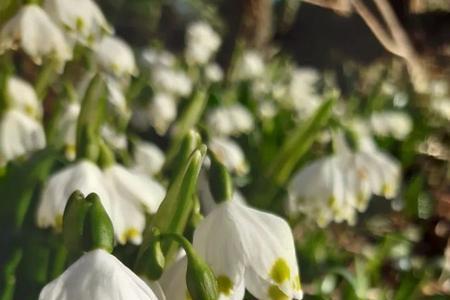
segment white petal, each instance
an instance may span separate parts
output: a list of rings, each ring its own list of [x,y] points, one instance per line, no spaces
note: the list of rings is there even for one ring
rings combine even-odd
[[[33,117],[38,118],[42,117],[42,110],[41,105],[38,99],[35,91],[33,87],[29,83],[18,77],[12,77],[8,79],[7,91],[9,99],[12,103],[12,107],[16,108],[24,112]]]
[[[111,299],[120,300],[158,300],[152,290],[137,276],[116,258],[105,251],[99,249],[86,253],[60,276],[45,286],[39,295],[39,300],[77,300],[81,299],[88,300]]]
[[[169,300],[183,300],[190,299],[186,296],[189,294],[186,283],[187,257],[183,257],[175,262],[175,263],[166,269],[163,274],[159,281],[166,297]]]
[[[134,55],[130,47],[122,40],[118,38],[114,37],[105,36],[95,47],[95,53],[98,63],[103,69],[112,74],[118,77],[120,77],[137,74],[137,67],[135,61]]]
[[[101,202],[109,216],[111,216],[111,211],[110,198],[106,188],[103,182],[103,176],[99,168],[91,162],[86,160],[83,160],[68,166],[52,175],[47,182],[43,190],[37,212],[37,222],[39,227],[47,227],[51,226],[58,227],[62,226],[62,218],[67,201],[69,197],[75,190],[79,190],[85,195],[92,193],[96,193],[100,198]]]

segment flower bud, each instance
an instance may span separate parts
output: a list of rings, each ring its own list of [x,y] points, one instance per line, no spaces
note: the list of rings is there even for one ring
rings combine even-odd
[[[220,203],[231,199],[233,194],[233,185],[231,177],[225,166],[219,161],[214,153],[210,152],[211,165],[209,172],[209,184],[212,195],[215,200]]]
[[[82,244],[84,223],[86,214],[91,203],[86,202],[82,193],[78,190],[75,190],[70,196],[65,208],[63,218],[63,237],[64,243],[66,247],[70,252],[77,253],[82,253]]]
[[[217,281],[212,271],[209,267],[195,252],[187,251],[188,262],[186,276],[186,281],[188,289],[192,299],[199,300],[217,300],[219,296]]]
[[[114,232],[112,223],[101,202],[97,194],[91,193],[86,197],[86,201],[90,202],[90,207],[86,214],[84,226],[83,230],[84,246],[84,250],[87,251],[100,248],[105,250],[111,253],[113,249],[114,241]]]

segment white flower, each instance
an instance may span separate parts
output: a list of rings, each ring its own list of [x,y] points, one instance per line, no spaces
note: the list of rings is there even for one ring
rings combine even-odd
[[[254,122],[253,117],[249,111],[243,106],[239,104],[235,104],[229,106],[223,107],[219,107],[213,110],[208,114],[207,119],[208,127],[212,130],[214,134],[221,135],[237,135],[243,133],[247,133],[254,129]]]
[[[204,22],[195,22],[197,23],[190,24],[187,30],[186,39],[186,58],[189,63],[202,65],[207,63],[210,59],[212,55],[216,52],[220,45],[221,41],[219,35],[212,29],[210,25]]]
[[[237,78],[241,80],[247,80],[254,79],[263,75],[265,68],[264,61],[259,53],[252,50],[247,50],[242,56],[240,63],[236,66]]]
[[[175,119],[177,114],[177,107],[174,99],[170,95],[162,93],[157,93],[154,97],[148,108],[147,112],[150,122],[153,126],[159,135],[164,135],[169,127]]]
[[[74,160],[76,156],[76,138],[77,122],[80,110],[80,104],[77,102],[70,102],[69,104],[65,105],[60,116],[59,117],[56,122],[56,140],[61,144],[65,146],[65,151],[66,157],[70,160]]]
[[[106,83],[108,94],[108,103],[113,109],[115,113],[117,113],[124,118],[128,120],[130,113],[130,109],[128,108],[127,101],[123,92],[123,88],[119,82],[111,77],[106,77]]]
[[[45,134],[42,125],[37,121],[19,110],[12,109],[4,112],[0,117],[0,166],[14,159],[33,151],[44,148],[46,144]]]
[[[189,292],[187,288],[186,282],[187,262],[187,258],[184,254],[184,256],[176,261],[165,270],[158,282],[159,282],[164,292],[166,299],[175,300],[184,300],[188,299]]]
[[[119,243],[124,244],[129,240],[135,244],[140,244],[142,241],[142,235],[145,225],[145,211],[152,213],[156,212],[165,195],[165,189],[158,183],[149,177],[134,173],[115,163],[114,165],[107,167],[104,171],[105,184],[111,201],[111,209],[109,215],[113,224],[116,237]]]
[[[59,28],[52,22],[44,10],[37,5],[33,4],[23,5],[16,15],[5,24],[0,34],[0,54],[7,49],[16,49],[18,45],[33,59],[36,64],[42,64],[42,57],[51,57],[55,59],[60,69],[64,66],[64,63],[72,58],[72,52]]]
[[[353,225],[355,219],[355,211],[354,207],[358,201],[354,199],[359,195],[363,195],[364,190],[355,182],[353,176],[347,176],[346,170],[347,166],[348,158],[342,155],[333,155],[312,162],[296,173],[288,186],[289,202],[289,209],[292,214],[301,211],[307,216],[315,220],[319,226],[325,226],[332,221],[340,222],[345,221]]]
[[[213,137],[209,143],[209,147],[214,153],[217,157],[225,166],[228,170],[235,173],[239,175],[245,175],[248,171],[248,166],[246,162],[244,154],[238,144],[232,140],[224,137]]]
[[[372,114],[370,118],[370,122],[372,130],[376,135],[383,136],[392,136],[397,139],[402,140],[408,136],[411,131],[413,126],[412,121],[409,115],[405,113],[401,112],[389,111],[384,111],[382,112],[377,112]]]
[[[35,91],[33,87],[27,82],[20,78],[13,76],[8,79],[7,86],[7,96],[9,101],[11,101],[12,108],[18,109],[26,113],[30,116],[36,118],[40,118],[42,115],[42,108]]]
[[[163,92],[171,94],[175,96],[179,96],[184,97],[188,96],[192,91],[192,82],[188,75],[181,71],[176,70],[163,66],[159,66],[152,69],[152,82],[157,90]]]
[[[431,100],[431,108],[434,112],[438,114],[442,117],[450,121],[450,98],[436,98]]]
[[[104,139],[108,145],[115,149],[122,150],[126,150],[128,143],[126,135],[123,133],[119,132],[109,124],[106,124],[101,127],[101,135]]]
[[[147,48],[149,49],[144,50],[142,54],[142,58],[145,63],[148,64],[148,67],[152,68],[156,66],[173,67],[175,63],[175,58],[173,54],[167,51],[163,50],[159,50],[151,48]]]
[[[208,80],[212,82],[220,82],[223,78],[224,76],[222,68],[217,64],[215,63],[209,63],[205,68],[205,75]]]
[[[211,267],[218,280],[220,299],[243,299],[245,287],[258,299],[301,299],[303,295],[301,287],[293,237],[289,225],[282,219],[276,216],[250,208],[235,201],[227,201],[218,205],[199,225],[194,234],[194,247]]]
[[[101,249],[97,249],[86,253],[82,256],[61,275],[45,286],[40,293],[39,300],[78,300],[82,299],[87,300],[113,299],[120,300],[158,300],[152,290],[136,275],[116,258],[112,255]]]
[[[317,93],[315,85],[319,79],[319,74],[316,69],[306,68],[297,68],[292,71],[291,78],[289,85],[288,92],[290,101],[294,108],[301,117],[305,117],[309,116],[317,109],[321,102],[321,98]]]
[[[335,140],[336,153],[327,157],[316,160],[307,165],[295,174],[288,187],[289,200],[288,207],[291,213],[302,212],[307,216],[315,219],[319,226],[325,226],[332,221],[340,222],[345,221],[352,225],[356,220],[356,211],[364,211],[372,194],[383,196],[388,199],[396,196],[400,182],[400,165],[386,154],[378,150],[372,140],[366,136],[361,138],[358,150],[352,152],[341,136],[338,136]]]
[[[134,170],[141,172],[148,175],[153,175],[158,173],[162,168],[164,164],[165,160],[164,154],[156,145],[146,142],[138,142],[135,146],[133,155],[135,160]]]
[[[108,191],[104,183],[102,171],[92,162],[85,160],[81,160],[62,169],[51,176],[47,182],[43,190],[37,212],[37,223],[39,227],[47,227],[51,226],[61,230],[63,213],[69,197],[75,190],[80,190],[83,194],[96,193],[100,198],[101,202],[109,216],[111,216],[111,204]]]
[[[46,0],[44,3],[44,8],[54,21],[64,29],[71,38],[85,44],[90,44],[101,37],[106,32],[111,34],[113,30],[106,20],[98,5],[93,0]]]
[[[104,36],[98,44],[95,45],[95,56],[98,63],[102,69],[111,74],[115,76],[120,78],[127,77],[131,75],[136,75],[138,71],[137,68],[133,52],[129,45],[128,45],[122,40],[116,37]]]

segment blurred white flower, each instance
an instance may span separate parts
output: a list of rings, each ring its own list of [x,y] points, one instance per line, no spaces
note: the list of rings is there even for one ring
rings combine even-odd
[[[7,93],[8,101],[10,101],[11,107],[20,110],[30,116],[38,119],[42,117],[42,108],[35,91],[33,87],[29,83],[18,77],[13,76],[13,77],[8,78],[7,87]]]
[[[67,43],[62,32],[51,20],[45,11],[37,5],[33,4],[28,4],[21,7],[17,14],[5,24],[0,33],[0,54],[9,49],[15,49],[19,46],[31,57],[36,64],[41,64],[43,57],[54,59],[58,64],[57,68],[61,70],[67,60],[72,59],[72,50]]]
[[[224,76],[222,68],[217,64],[215,63],[209,63],[205,68],[205,75],[208,80],[212,82],[221,82]]]
[[[334,138],[335,154],[319,159],[308,164],[294,175],[288,186],[288,210],[294,214],[300,211],[312,218],[322,227],[333,221],[338,222],[345,221],[352,225],[356,220],[356,211],[364,211],[372,194],[382,196],[388,199],[396,196],[400,182],[400,164],[386,154],[377,149],[373,141],[367,136],[360,137],[358,150],[352,151],[340,135]]]
[[[174,65],[176,60],[173,54],[167,51],[163,50],[159,50],[151,48],[148,48],[142,52],[142,58],[144,62],[148,65],[148,67],[152,68],[156,66],[173,67]]]
[[[56,139],[60,145],[64,145],[65,149],[65,153],[66,157],[70,160],[74,160],[76,156],[76,140],[77,122],[80,110],[80,104],[76,100],[67,104],[63,109],[56,122],[55,129],[56,127]]]
[[[164,135],[167,131],[169,127],[175,119],[177,114],[177,107],[174,99],[170,95],[162,93],[157,93],[154,97],[147,110],[147,116],[150,122],[155,129],[156,132],[160,135]]]
[[[106,82],[108,94],[108,104],[112,107],[113,111],[121,116],[125,119],[128,119],[131,113],[130,109],[128,108],[127,101],[123,92],[123,88],[119,82],[111,77],[107,77]]]
[[[232,140],[228,138],[224,137],[213,137],[208,144],[209,148],[225,166],[229,171],[235,173],[239,175],[245,175],[248,171],[248,166],[243,152],[239,145]]]
[[[138,72],[133,52],[129,45],[124,42],[123,40],[116,37],[105,36],[101,40],[94,48],[95,52],[95,56],[98,63],[101,68],[108,73],[112,74],[119,78],[125,78],[131,75],[136,75]]]
[[[219,35],[214,31],[208,23],[204,22],[196,22],[189,25],[187,29],[186,38],[186,59],[189,63],[202,65],[207,63],[210,59],[215,53],[219,47],[221,42]]]
[[[247,133],[254,129],[254,122],[252,114],[243,106],[239,104],[232,104],[234,105],[218,107],[212,110],[208,113],[207,118],[208,127],[211,128],[212,132],[217,135],[238,135],[242,133]]]
[[[111,216],[111,204],[109,195],[106,187],[104,183],[102,171],[93,163],[87,160],[82,160],[70,165],[55,173],[49,178],[43,189],[40,200],[37,212],[37,223],[40,228],[53,227],[57,229],[61,229],[64,210],[70,195],[76,190],[80,190],[83,194],[96,193],[100,198],[102,204],[109,216]]]
[[[288,90],[288,98],[291,102],[291,104],[298,113],[300,117],[308,117],[320,106],[321,100],[320,96],[317,93],[315,86],[320,78],[317,70],[309,68],[295,68],[292,72]]]
[[[185,97],[190,95],[192,91],[192,82],[186,73],[163,66],[159,66],[152,70],[152,82],[157,90],[163,92],[177,96]]]
[[[165,195],[165,189],[158,183],[149,177],[142,174],[134,173],[120,165],[115,164],[108,167],[103,171],[105,183],[111,203],[110,217],[113,225],[117,241],[121,244],[125,244],[128,240],[135,244],[140,244],[142,241],[142,235],[145,225],[145,212],[152,213],[156,212]]]
[[[448,98],[438,98],[432,99],[431,104],[431,109],[445,119],[450,121],[450,97]]]
[[[248,50],[243,53],[240,62],[236,66],[236,77],[241,80],[248,80],[255,79],[263,75],[265,68],[264,62],[262,56],[257,52],[252,50]]]
[[[370,117],[370,122],[372,130],[376,135],[383,136],[391,136],[397,139],[402,140],[408,136],[412,130],[413,125],[411,117],[407,114],[403,112],[390,111],[374,112]]]
[[[282,219],[274,215],[256,210],[235,201],[227,201],[220,204],[199,224],[194,234],[194,247],[211,267],[218,281],[220,295],[219,299],[243,299],[246,287],[252,295],[259,299],[302,299],[303,295],[301,287],[293,237],[289,225]]]
[[[44,9],[55,22],[57,24],[67,33],[69,38],[80,42],[87,45],[91,45],[96,40],[100,38],[105,33],[112,33],[113,31],[112,27],[108,24],[103,14],[97,4],[91,0],[45,0],[44,5]]]
[[[33,151],[41,149],[46,146],[46,140],[44,131],[42,125],[37,121],[23,112],[16,109],[12,109],[4,111],[0,116],[0,167],[9,161]]]
[[[126,149],[128,145],[127,136],[123,133],[119,132],[112,126],[108,124],[106,124],[101,127],[101,135],[104,139],[106,143],[110,146],[115,149],[122,150],[126,150]]]
[[[136,171],[141,172],[148,175],[154,175],[160,172],[163,166],[165,161],[165,157],[163,152],[155,145],[151,143],[141,141],[136,143],[133,154],[135,162],[133,169]]]
[[[40,293],[39,300],[77,300],[81,299],[88,300],[110,299],[123,300],[158,300],[152,290],[136,275],[116,258],[116,257],[101,249],[96,249],[84,254],[61,275],[45,286]]]

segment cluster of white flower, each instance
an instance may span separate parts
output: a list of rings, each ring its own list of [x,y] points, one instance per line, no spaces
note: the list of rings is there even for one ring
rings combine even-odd
[[[310,163],[296,173],[288,186],[289,197],[288,208],[293,215],[302,212],[308,216],[312,216],[320,226],[327,226],[331,221],[340,222],[345,221],[353,225],[356,220],[356,211],[362,212],[366,210],[371,195],[383,196],[388,199],[396,197],[400,181],[401,170],[398,162],[376,147],[366,130],[359,132],[357,150],[351,150],[340,133],[334,139],[335,153],[331,155],[317,160]]]

